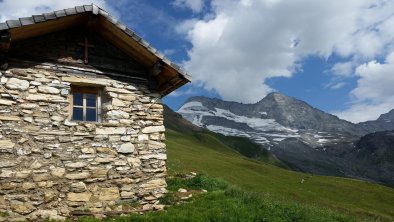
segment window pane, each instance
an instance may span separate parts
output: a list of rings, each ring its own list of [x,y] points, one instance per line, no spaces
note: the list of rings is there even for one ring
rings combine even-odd
[[[97,121],[97,119],[96,108],[87,108],[86,111],[86,121]]]
[[[73,96],[73,103],[74,105],[83,106],[83,94],[81,93],[74,93]]]
[[[83,121],[83,108],[75,107],[73,107],[73,111],[72,120]]]
[[[86,94],[86,106],[89,107],[96,107],[96,95],[94,94]]]

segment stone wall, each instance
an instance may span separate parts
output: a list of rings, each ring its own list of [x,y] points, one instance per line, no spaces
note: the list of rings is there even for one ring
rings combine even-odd
[[[96,212],[122,210],[124,203],[138,203],[145,209],[154,209],[158,203],[158,198],[165,194],[166,154],[164,141],[163,110],[158,94],[147,89],[146,84],[135,84],[108,78],[105,74],[88,76],[82,74],[90,71],[48,64],[30,65],[26,68],[14,67],[1,72],[0,105],[0,212],[7,212],[11,217],[32,220],[41,216],[61,219],[76,210]],[[102,106],[103,117],[100,123],[70,121],[70,108],[69,97],[71,85],[93,85],[102,89],[104,99]]]

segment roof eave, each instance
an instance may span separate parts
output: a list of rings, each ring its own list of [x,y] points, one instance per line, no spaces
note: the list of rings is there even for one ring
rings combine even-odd
[[[41,15],[34,15],[30,17],[21,18],[17,20],[9,20],[3,23],[0,23],[0,33],[9,32],[11,33],[11,42],[19,41],[23,39],[23,34],[27,28],[31,30],[39,25],[43,26],[51,22],[55,24],[58,21],[66,21],[66,27],[57,27],[54,24],[50,30],[46,33],[34,33],[31,35],[40,35],[62,30],[67,28],[75,23],[79,23],[88,18],[83,18],[82,14],[90,15],[97,15],[102,17],[128,37],[127,41],[133,41],[139,43],[134,46],[145,52],[146,55],[153,63],[160,62],[170,71],[171,69],[169,78],[174,78],[177,76],[183,80],[162,92],[163,96],[189,82],[191,82],[191,76],[182,70],[179,66],[172,62],[133,31],[120,22],[115,18],[110,15],[104,10],[93,4],[91,5],[84,5],[57,11],[50,13],[45,13]],[[27,39],[33,36],[26,36]],[[176,88],[172,89],[175,85]]]

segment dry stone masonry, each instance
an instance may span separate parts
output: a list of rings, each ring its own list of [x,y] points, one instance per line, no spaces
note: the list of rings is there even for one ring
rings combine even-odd
[[[122,204],[133,202],[143,205],[144,209],[155,208],[160,197],[165,193],[166,160],[165,139],[162,113],[163,109],[159,99],[160,95],[147,89],[146,85],[140,85],[112,79],[102,76],[91,76],[75,75],[73,69],[59,71],[59,65],[39,64],[25,68],[12,68],[1,72],[0,103],[0,211],[11,213],[15,218],[30,219],[49,217],[55,219],[63,219],[75,210],[96,212],[122,210]],[[88,122],[76,122],[70,120],[70,88],[75,85],[93,85],[102,89],[102,121],[98,123]]]

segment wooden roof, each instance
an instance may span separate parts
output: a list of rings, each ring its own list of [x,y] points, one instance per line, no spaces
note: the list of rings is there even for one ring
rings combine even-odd
[[[0,24],[0,37],[2,38],[7,34],[11,34],[10,44],[26,39],[74,27],[80,25],[85,25],[87,29],[98,33],[121,50],[136,60],[144,66],[151,70],[151,75],[154,75],[158,82],[158,91],[164,96],[185,84],[191,81],[191,77],[178,66],[167,58],[134,32],[111,16],[104,10],[95,5],[84,5],[57,11],[40,15],[34,15],[30,17],[21,18],[17,20],[9,20]],[[4,45],[0,43],[0,51],[6,50]]]

